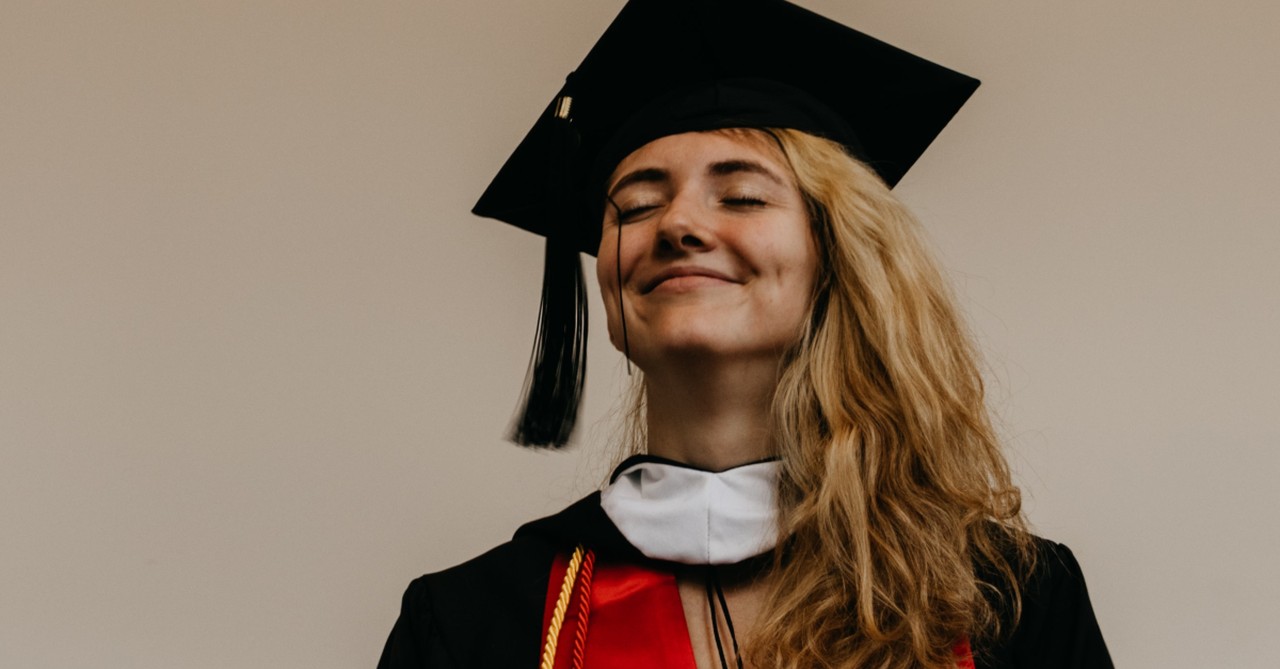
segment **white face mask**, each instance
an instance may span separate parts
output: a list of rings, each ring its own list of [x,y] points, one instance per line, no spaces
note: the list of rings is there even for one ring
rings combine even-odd
[[[622,469],[601,493],[601,506],[625,538],[647,557],[687,564],[734,564],[771,550],[777,541],[776,487],[780,463],[774,460],[743,465],[721,472],[709,472],[673,462],[644,459]]]

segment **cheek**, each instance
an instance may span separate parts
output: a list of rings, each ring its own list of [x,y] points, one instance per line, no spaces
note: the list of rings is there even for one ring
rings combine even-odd
[[[806,225],[795,223],[789,227],[796,228],[787,234],[771,237],[757,248],[762,270],[772,275],[774,290],[772,297],[783,304],[775,304],[780,310],[780,315],[792,316],[792,312],[802,313],[807,310],[818,274],[819,259],[816,244]]]
[[[616,283],[616,258],[615,243],[611,234],[605,233],[602,237],[601,243],[597,252],[596,275],[597,281],[602,293],[607,293],[611,291]]]
[[[819,271],[819,265],[820,261],[818,251],[812,237],[806,236],[801,256],[798,260],[796,271],[806,297],[811,295],[816,284]]]
[[[783,347],[793,344],[802,333],[811,306],[816,278],[817,263],[812,253],[801,253],[809,247],[800,247],[775,258],[777,264],[772,268],[776,273],[772,291],[768,292],[767,303],[761,305],[758,322],[772,345]]]
[[[757,230],[753,236],[743,238],[738,242],[748,259],[761,273],[769,275],[780,284],[789,288],[799,284],[811,284],[817,272],[818,256],[816,246],[806,229],[793,231],[788,230],[785,234],[778,234],[776,230]]]
[[[605,312],[607,329],[611,343],[619,350],[623,349],[621,337],[621,316],[619,312],[618,270],[617,257],[617,238],[615,233],[607,230],[603,233],[597,255],[596,276]]]
[[[635,226],[629,226],[624,232],[617,228],[607,228],[602,235],[597,255],[597,279],[602,291],[616,292],[619,285],[619,275],[624,286],[629,281],[641,251],[638,245],[640,241],[640,230]],[[621,241],[618,237],[621,232]]]

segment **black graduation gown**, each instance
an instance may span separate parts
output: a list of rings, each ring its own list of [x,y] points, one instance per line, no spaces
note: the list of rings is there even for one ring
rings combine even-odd
[[[512,540],[462,565],[414,579],[404,594],[401,611],[386,643],[377,669],[534,669],[538,666],[545,601],[553,558],[584,542],[603,559],[647,561],[625,540],[601,508],[596,492],[561,512],[521,527]],[[1015,630],[997,645],[973,647],[977,669],[1108,669],[1113,666],[1094,615],[1079,565],[1067,547],[1037,538],[1041,553],[1036,571],[1024,592],[1024,608]]]

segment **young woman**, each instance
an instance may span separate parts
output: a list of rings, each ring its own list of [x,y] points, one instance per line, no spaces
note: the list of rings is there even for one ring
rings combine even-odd
[[[548,262],[538,348],[519,442],[555,446],[567,441],[581,385],[582,304],[577,250],[593,250],[612,343],[640,370],[634,436],[640,454],[621,463],[607,487],[562,512],[522,527],[513,540],[468,563],[413,581],[379,667],[887,667],[1109,667],[1110,662],[1071,551],[1031,535],[987,415],[975,356],[942,277],[917,237],[916,222],[888,190],[976,87],[976,82],[780,1],[631,1],[491,186],[476,211],[547,234]],[[861,72],[835,85],[809,75],[795,61],[815,55]],[[535,167],[552,173],[545,186],[530,187]]]

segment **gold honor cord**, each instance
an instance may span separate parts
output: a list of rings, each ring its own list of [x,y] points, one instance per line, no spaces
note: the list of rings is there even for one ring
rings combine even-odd
[[[568,565],[557,602],[554,609],[543,650],[540,669],[554,669],[554,664],[558,639],[565,615],[582,562],[584,550],[580,544],[574,551]]]

